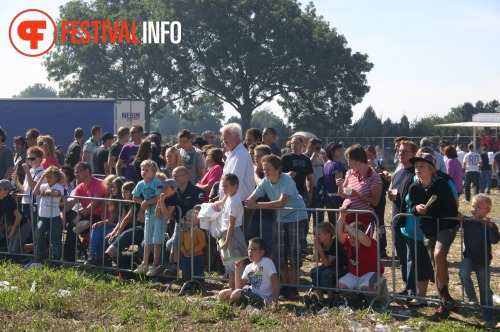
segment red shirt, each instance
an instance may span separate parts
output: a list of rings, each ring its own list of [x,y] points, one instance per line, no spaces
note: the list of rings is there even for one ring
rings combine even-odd
[[[80,183],[74,190],[72,196],[90,197],[97,197],[101,198],[105,196],[106,190],[103,185],[103,181],[94,177],[92,177],[91,181],[88,186],[84,183]],[[101,214],[103,203],[101,203],[92,210],[92,215],[96,215],[100,216]],[[84,208],[88,207],[92,200],[88,199],[81,198],[80,202]]]
[[[55,156],[49,156],[41,162],[41,166],[43,166],[45,170],[46,169],[51,166],[54,166],[59,167],[57,159]]]
[[[358,248],[359,255],[356,255],[356,247],[351,246],[349,239],[346,233],[344,243],[348,260],[348,271],[351,273],[360,277],[370,272],[377,272],[377,242],[375,239],[371,239],[371,244],[368,248],[359,243]],[[383,274],[384,270],[384,266],[380,260],[380,273]],[[358,273],[357,275],[356,266],[358,266]]]

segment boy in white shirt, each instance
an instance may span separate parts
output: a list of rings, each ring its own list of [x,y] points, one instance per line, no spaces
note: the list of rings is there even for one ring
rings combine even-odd
[[[244,210],[241,198],[237,193],[239,182],[238,178],[235,174],[229,173],[222,177],[221,184],[224,195],[224,199],[213,204],[216,210],[222,208],[222,217],[219,222],[218,228],[222,235],[218,238],[222,259],[246,255],[245,254],[247,248],[242,227]],[[229,277],[229,288],[235,288],[235,264],[233,262],[225,264],[226,272]]]
[[[218,294],[219,299],[225,301],[229,300],[233,302],[243,302],[246,306],[247,304],[258,305],[267,305],[273,302],[277,307],[280,287],[276,268],[271,259],[264,257],[265,251],[265,245],[263,239],[255,237],[249,241],[248,254],[251,264],[247,265],[242,274],[243,262],[239,261],[235,263],[236,269],[236,289],[224,289]],[[249,287],[244,285],[250,283]]]

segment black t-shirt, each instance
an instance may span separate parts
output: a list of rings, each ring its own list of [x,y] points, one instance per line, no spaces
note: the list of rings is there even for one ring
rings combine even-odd
[[[7,195],[4,199],[0,200],[0,218],[5,216],[5,222],[10,226],[14,224],[15,220],[14,211],[18,210],[16,201],[11,195]],[[22,219],[20,225],[24,225],[25,224],[27,220],[23,214]]]
[[[181,200],[185,206],[186,210],[182,212],[184,213],[194,208],[195,205],[201,204],[205,202],[205,192],[198,187],[189,182],[186,188],[182,193],[178,191]]]
[[[72,143],[71,143],[67,150],[67,152],[65,160],[65,164],[69,165],[73,167],[80,161],[81,155],[81,147],[79,143],[78,142],[74,142]]]
[[[140,210],[140,204],[134,203],[125,203],[123,204],[124,214],[123,213],[122,218],[132,209],[134,209],[134,204],[135,206],[135,217],[136,219]],[[133,222],[129,222],[126,227],[125,230],[126,230],[133,227]],[[139,225],[138,221],[136,225]]]
[[[120,152],[121,152],[123,145],[116,141],[111,146],[109,151],[109,155],[115,157],[115,161],[118,161]],[[116,168],[113,167],[111,170],[111,174],[116,174]],[[124,174],[120,174],[118,175],[124,176]]]
[[[491,165],[489,163],[489,157],[487,152],[481,154],[480,155],[482,162],[482,167],[479,169],[482,171],[491,171],[492,169]]]
[[[312,165],[310,159],[304,154],[297,155],[293,154],[288,154],[282,157],[282,172],[287,173],[293,171],[297,173],[293,179],[296,184],[297,189],[300,195],[305,195],[306,191],[305,183],[307,175],[313,173]]]
[[[184,216],[185,214],[189,209],[187,209],[178,192],[176,192],[174,196],[165,199],[165,204],[167,207],[171,206],[175,206],[174,212],[172,213],[171,220],[173,219],[178,223],[180,219],[180,217]],[[181,208],[180,209],[181,216],[179,216],[179,210],[177,207]]]
[[[325,254],[327,257],[330,256],[336,257],[336,259],[338,262],[338,266],[339,270],[342,270],[342,268],[347,268],[348,264],[347,257],[344,245],[343,245],[339,242],[334,240],[331,245],[326,251],[325,249]],[[334,260],[333,263],[329,266],[335,267],[337,263]],[[337,251],[337,246],[338,248],[338,254]]]
[[[105,163],[107,163],[109,154],[109,150],[102,146],[99,146],[94,152],[93,158],[94,162],[94,173],[97,174],[105,174]]]

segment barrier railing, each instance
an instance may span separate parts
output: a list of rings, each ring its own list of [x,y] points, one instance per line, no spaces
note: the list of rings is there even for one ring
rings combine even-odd
[[[102,210],[106,211],[111,202],[118,203],[118,219],[123,220],[122,209],[123,204],[130,204],[133,214],[131,221],[131,226],[123,230],[130,232],[125,240],[122,231],[115,239],[113,246],[117,256],[113,257],[114,264],[101,267],[107,270],[131,273],[135,269],[134,261],[141,256],[139,240],[140,235],[135,231],[143,225],[138,222],[135,213],[137,208],[133,201],[73,196],[67,196],[62,199],[64,215],[63,222],[66,227],[61,236],[63,244],[62,258],[58,260],[52,260],[52,237],[48,236],[49,257],[48,261],[57,265],[63,264],[78,265],[83,265],[84,261],[78,255],[78,235],[72,231],[73,223],[77,215],[78,208],[73,209],[74,205],[78,206],[82,199],[101,202]],[[378,289],[374,292],[355,289],[349,290],[338,287],[338,281],[342,277],[339,273],[340,268],[336,262],[335,284],[337,287],[322,287],[319,282],[321,278],[317,275],[314,284],[290,284],[282,283],[283,286],[297,287],[303,289],[330,291],[337,293],[350,293],[363,294],[369,296],[379,297],[383,295],[383,286],[379,281],[376,285]],[[394,249],[394,234],[392,240],[391,265],[392,269],[392,286],[390,302],[400,299],[413,299],[434,302],[439,302],[440,298],[433,296],[401,295],[396,292],[401,284],[397,282],[396,272],[397,268]],[[218,252],[208,247],[207,253],[208,259],[207,265],[208,274],[197,276],[194,272],[194,247],[192,242],[191,247],[191,274],[183,279],[192,281],[201,280],[213,280],[228,281],[223,277],[214,276],[210,262],[213,256],[219,256]],[[268,221],[263,216],[264,210],[258,209],[255,213],[258,226],[254,235],[269,239],[277,234],[270,235]],[[285,208],[274,210],[277,215],[269,222],[276,223],[280,213],[284,211],[295,211],[297,220],[300,211],[308,211],[315,214],[326,213],[336,213],[340,210],[330,209],[296,209]],[[276,259],[285,255],[279,252],[282,239],[278,237],[268,246],[274,248],[274,252],[266,255]],[[383,273],[380,269],[380,232],[377,228],[376,234],[377,244],[377,279],[381,281]],[[346,210],[356,216],[355,221],[359,222],[358,218],[359,214],[371,214],[373,218],[372,227],[378,224],[377,216],[373,211],[359,210]],[[416,255],[413,263],[415,267],[412,271],[414,278],[418,279],[418,268],[420,260],[415,242],[415,249]],[[293,239],[297,247],[301,247],[299,235],[299,219],[292,223],[298,235]],[[460,295],[455,297],[462,299],[458,305],[467,306],[464,300],[465,294],[463,286]],[[414,217],[409,214],[399,214],[391,220],[391,227],[395,226],[395,219],[402,217]],[[177,242],[178,250],[177,265],[180,270],[181,255],[180,241]],[[161,264],[168,264],[166,257],[170,254],[162,250]],[[106,236],[98,238],[103,248],[108,247]],[[463,252],[464,241],[463,232],[460,231],[460,251]],[[499,310],[500,306],[490,305],[481,305],[478,307]],[[276,265],[278,271],[285,268],[279,258]],[[295,268],[297,275],[302,274],[300,263]],[[297,262],[301,262],[301,252],[297,252],[295,258]],[[93,215],[95,206],[90,204],[89,215]],[[32,222],[32,234],[35,239],[35,223]],[[127,249],[131,249],[128,258],[122,252]],[[335,245],[338,253],[341,245],[335,240]],[[22,253],[10,253],[16,256],[29,256]],[[490,271],[496,275],[498,271],[492,266]],[[176,274],[169,276],[178,280],[180,275]],[[89,241],[92,241],[92,236],[97,236],[90,231]],[[356,251],[359,252],[359,241],[356,241]],[[103,225],[104,229],[103,235],[107,233],[107,225]],[[467,218],[466,222],[473,222],[478,220]],[[211,242],[210,235],[207,235],[207,244]],[[101,254],[103,261],[106,250],[103,250]],[[193,225],[191,230],[191,241],[193,241]],[[416,222],[414,228],[414,233],[418,232]],[[390,303],[386,303],[382,306],[387,309]],[[68,240],[74,236],[75,243]],[[276,227],[270,233],[275,233],[278,228]],[[35,211],[31,205],[29,211]],[[1,254],[10,254],[7,250]],[[356,266],[356,272],[359,272],[359,266]],[[4,230],[8,228],[4,222]],[[166,247],[164,241],[162,248]],[[36,220],[34,215],[31,220]],[[106,215],[100,215],[101,219]],[[182,220],[180,220],[180,226],[182,226]],[[38,244],[34,240],[35,247]],[[71,251],[69,256],[67,250]],[[317,261],[315,267],[319,266]],[[453,295],[457,293],[452,291]],[[49,235],[51,231],[49,227]],[[308,241],[308,245],[312,244]]]
[[[407,241],[407,249],[414,251],[410,255],[411,261],[410,262],[411,268],[408,269],[408,280],[413,277],[413,281],[418,290],[419,275],[420,272],[425,269],[426,253],[421,250],[424,245],[428,251],[429,258],[432,262],[432,267],[435,268],[433,254],[435,249],[430,245],[424,244],[425,236],[422,240],[422,234],[420,232],[418,220],[412,223],[412,232],[408,234],[411,241]],[[394,249],[392,255],[392,292],[391,301],[412,300],[441,303],[440,293],[432,292],[433,296],[423,296],[415,294],[402,294],[397,292],[396,275],[396,263]],[[477,281],[482,282],[491,289],[489,281],[495,279],[489,274],[494,273],[498,275],[498,271],[494,266],[490,266],[488,259],[488,231],[486,227],[484,229],[484,238],[476,240],[484,242],[484,256],[485,260],[482,266],[485,268],[484,281]],[[465,217],[462,221],[456,218],[433,218],[437,220],[437,226],[438,231],[441,220],[451,220],[459,222],[457,229],[457,234],[460,234],[460,246],[459,248],[460,266],[463,267],[464,249],[464,237],[463,222],[481,222],[484,220]],[[453,298],[461,300],[455,301],[454,305],[464,307],[472,307],[465,299],[465,287],[461,282],[460,293],[458,297],[456,292],[448,288]],[[401,218],[410,218],[417,219],[414,215],[407,213],[399,213],[392,218],[390,226],[395,227],[397,221]],[[472,306],[484,309],[500,310],[500,306],[495,306],[492,301],[489,306],[475,302]],[[456,254],[457,246],[456,237],[449,249],[447,255]],[[423,222],[432,217],[420,216]],[[500,223],[499,219],[491,218],[496,223]],[[457,263],[457,261],[451,262],[448,258],[447,263]],[[392,243],[395,242],[393,231]],[[438,279],[433,281],[437,283]],[[418,257],[423,255],[425,257]],[[403,234],[407,238],[409,237]]]

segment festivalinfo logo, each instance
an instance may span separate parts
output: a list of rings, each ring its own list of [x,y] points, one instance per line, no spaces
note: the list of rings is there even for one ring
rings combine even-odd
[[[59,28],[62,44],[87,44],[91,43],[98,44],[163,44],[168,43],[177,44],[181,42],[182,25],[177,21],[146,21],[140,22],[119,20],[115,21],[103,20],[63,20]],[[11,22],[9,29],[9,40],[16,51],[25,56],[36,57],[46,54],[55,45],[58,28],[50,15],[40,9],[27,9],[17,14]],[[138,39],[138,33],[142,28],[142,37]]]

